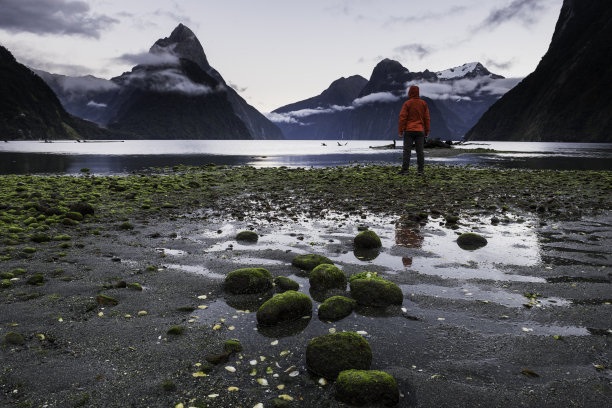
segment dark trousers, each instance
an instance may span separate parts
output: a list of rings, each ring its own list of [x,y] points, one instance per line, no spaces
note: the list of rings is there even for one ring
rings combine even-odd
[[[403,132],[404,145],[403,146],[403,151],[402,172],[408,172],[411,154],[411,150],[414,143],[417,156],[417,172],[423,172],[424,168],[424,141],[425,137],[424,132],[414,131]]]

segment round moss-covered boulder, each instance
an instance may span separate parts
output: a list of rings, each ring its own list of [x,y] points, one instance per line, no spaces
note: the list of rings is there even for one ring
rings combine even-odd
[[[256,243],[258,240],[258,235],[256,232],[252,231],[242,231],[237,234],[236,239],[238,241],[240,241],[250,243]]]
[[[314,268],[310,274],[309,279],[310,284],[313,289],[318,290],[337,288],[345,290],[347,282],[345,274],[336,266],[331,264],[321,264]]]
[[[324,256],[315,254],[308,254],[304,255],[299,255],[295,257],[292,261],[292,265],[304,270],[310,271],[319,265],[324,264],[333,264],[333,262],[328,258]]]
[[[27,283],[31,285],[42,285],[44,282],[44,277],[42,273],[37,273],[28,278]]]
[[[317,375],[333,380],[337,378],[338,375],[341,371],[353,369],[364,370],[369,370],[372,360],[372,353],[369,343],[361,336],[353,332],[343,332],[330,334],[314,338],[309,342],[306,352],[306,360],[308,369]]]
[[[336,399],[347,404],[359,406],[369,404],[378,404],[382,403],[386,406],[393,406],[399,403],[399,389],[396,381],[394,377],[384,372],[375,370],[357,370],[354,369],[342,371],[338,376],[336,382]]]
[[[69,207],[70,211],[79,213],[82,215],[92,215],[96,212],[95,211],[94,207],[90,204],[85,202],[75,202],[77,203],[72,203]]]
[[[259,324],[270,326],[286,321],[292,321],[312,314],[312,300],[305,294],[294,291],[287,291],[271,298],[262,305],[257,312],[256,317]]]
[[[400,288],[394,283],[381,278],[373,274],[367,274],[350,280],[350,287],[351,295],[360,305],[380,307],[385,307],[391,305],[401,305],[403,301],[403,294]]]
[[[367,249],[371,249],[378,248],[382,247],[382,243],[378,235],[374,231],[370,230],[366,230],[359,233],[354,239],[354,245],[356,248]]]
[[[342,319],[352,313],[356,305],[356,301],[352,299],[342,296],[334,296],[325,300],[320,306],[318,310],[319,319],[333,321]]]
[[[284,292],[289,290],[298,291],[299,289],[299,284],[295,281],[287,277],[283,276],[279,276],[275,278],[274,279],[274,284],[279,292]]]
[[[486,246],[488,242],[485,238],[478,234],[474,233],[462,233],[457,239],[457,243],[462,249],[467,250],[475,250]]]
[[[233,294],[242,294],[259,293],[264,292],[272,288],[273,284],[272,276],[269,271],[263,268],[245,268],[233,271],[228,274],[225,280],[225,290]]]

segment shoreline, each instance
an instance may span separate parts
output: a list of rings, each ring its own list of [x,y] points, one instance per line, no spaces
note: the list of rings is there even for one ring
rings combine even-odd
[[[193,406],[274,406],[272,400],[282,394],[293,397],[288,406],[347,406],[335,401],[333,381],[323,386],[305,370],[304,351],[309,338],[334,330],[363,330],[374,351],[374,367],[396,376],[402,397],[398,406],[471,406],[485,402],[490,405],[555,406],[573,400],[580,406],[600,406],[611,396],[612,378],[609,367],[610,254],[605,251],[611,244],[612,171],[540,171],[426,167],[425,178],[399,176],[399,166],[371,166],[313,169],[266,168],[211,166],[200,168],[182,167],[126,177],[70,176],[0,176],[0,231],[2,238],[0,272],[25,269],[9,287],[0,289],[0,342],[10,330],[24,335],[24,345],[1,345],[4,370],[1,375],[0,402],[9,406]],[[404,305],[380,310],[362,309],[335,324],[319,321],[315,310],[307,326],[265,331],[254,324],[254,308],[261,299],[230,297],[222,290],[223,277],[233,270],[249,266],[264,266],[275,276],[290,276],[309,295],[308,280],[290,261],[300,253],[326,253],[349,276],[369,269],[400,285],[404,293]],[[507,248],[509,256],[494,252],[469,263],[453,242],[457,232],[477,231],[488,236],[490,249]],[[365,262],[353,254],[352,239],[361,225],[379,232],[385,245],[376,258]],[[201,377],[193,376],[206,364],[205,355],[220,352],[224,340],[239,338],[245,350]],[[77,223],[63,222],[71,203],[89,201],[95,212]],[[235,241],[236,232],[253,228],[261,237],[256,245],[243,245]],[[118,299],[116,307],[95,303],[98,293]],[[43,273],[42,286],[25,283],[34,273]],[[175,337],[166,332],[175,325],[185,326],[184,334]],[[459,218],[456,229],[443,220],[452,214]],[[294,365],[300,374],[290,378],[283,372]],[[143,291],[120,285],[138,283]],[[257,384],[256,378],[267,378],[268,386]],[[224,369],[225,364],[237,368],[233,373]],[[37,235],[51,240],[31,241]]]

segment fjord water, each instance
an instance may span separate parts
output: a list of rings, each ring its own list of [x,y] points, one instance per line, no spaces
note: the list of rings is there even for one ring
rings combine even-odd
[[[400,164],[403,144],[398,141],[396,150],[370,148],[387,145],[391,141],[279,140],[130,140],[126,141],[57,141],[50,143],[35,141],[13,141],[0,143],[0,174],[24,174],[77,173],[83,168],[89,168],[94,174],[123,174],[155,167],[175,166],[180,164],[198,166],[210,163],[228,165],[249,165],[257,167],[324,167],[362,163]],[[426,163],[432,164],[467,165],[506,168],[577,170],[612,170],[612,144],[573,143],[503,142],[471,142],[460,145],[454,145],[454,149],[494,149],[496,153],[486,152],[448,155],[430,151],[426,152]]]

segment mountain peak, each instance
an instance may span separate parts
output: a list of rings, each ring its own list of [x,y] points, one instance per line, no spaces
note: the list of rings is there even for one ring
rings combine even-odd
[[[456,79],[483,77],[487,76],[494,79],[501,79],[504,77],[492,73],[483,65],[479,62],[469,62],[471,63],[466,63],[460,66],[451,68],[441,71],[435,73],[439,80],[458,80]]]
[[[174,55],[180,58],[191,60],[200,66],[204,71],[208,71],[210,67],[202,46],[198,39],[191,29],[181,23],[172,31],[170,36],[156,41],[149,51],[154,54],[167,53]]]

